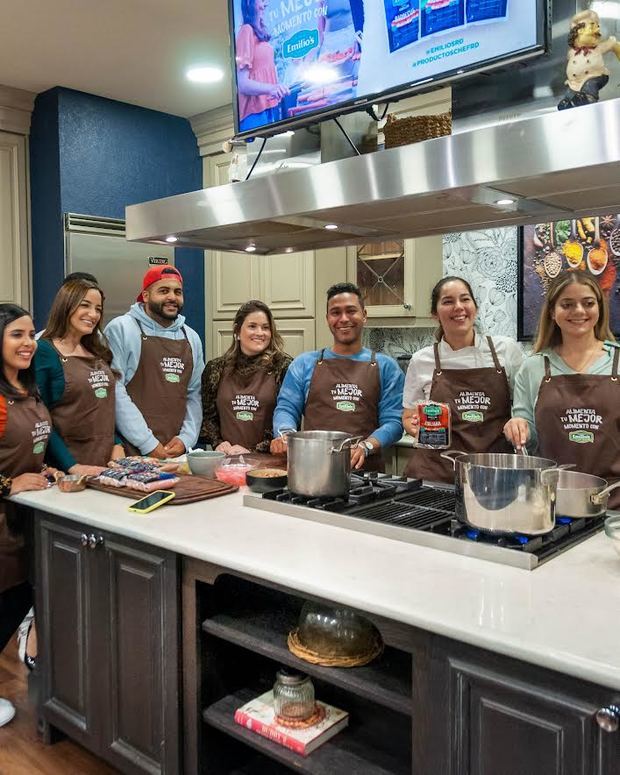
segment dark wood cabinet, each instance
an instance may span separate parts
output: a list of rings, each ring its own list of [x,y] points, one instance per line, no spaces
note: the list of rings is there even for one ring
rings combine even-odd
[[[213,775],[242,772],[275,772],[295,771],[329,775],[333,773],[437,775],[620,775],[620,732],[606,732],[596,723],[598,709],[620,704],[620,693],[366,613],[379,629],[387,646],[382,657],[364,668],[343,669],[324,668],[300,661],[286,649],[286,635],[296,622],[304,597],[298,592],[232,573],[225,569],[189,560],[184,567],[184,667],[186,772]],[[350,727],[305,759],[234,724],[233,710],[268,687],[281,663],[311,674],[319,697],[350,711]]]
[[[414,718],[427,714],[421,730],[414,722],[414,772],[440,772],[445,775],[551,775],[620,775],[620,732],[605,732],[596,722],[597,711],[619,699],[620,693],[449,640],[425,634],[419,641],[414,654],[414,665],[426,669],[417,671],[414,689]],[[425,730],[430,730],[429,736],[424,737]]]
[[[43,727],[57,728],[126,773],[180,773],[178,671],[179,665],[177,557],[172,553],[39,512],[36,519],[37,617],[40,647],[41,687],[40,707]]]

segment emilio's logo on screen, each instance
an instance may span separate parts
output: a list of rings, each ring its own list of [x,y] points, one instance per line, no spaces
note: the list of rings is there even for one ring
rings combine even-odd
[[[303,58],[312,50],[319,46],[319,37],[318,30],[302,30],[296,33],[283,43],[283,56],[287,58]]]

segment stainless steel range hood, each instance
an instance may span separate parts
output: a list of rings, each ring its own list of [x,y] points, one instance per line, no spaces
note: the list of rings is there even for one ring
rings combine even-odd
[[[171,234],[178,238],[177,245],[229,251],[243,251],[252,243],[260,255],[398,238],[557,219],[572,215],[620,211],[620,99],[597,104],[473,130],[438,139],[302,169],[288,170],[269,176],[126,207],[127,235],[128,240],[161,243]],[[332,223],[337,229],[324,228]]]

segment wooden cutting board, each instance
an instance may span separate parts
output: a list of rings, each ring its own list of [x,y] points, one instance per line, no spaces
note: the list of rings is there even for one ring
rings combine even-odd
[[[198,476],[180,475],[180,480],[174,488],[175,498],[165,506],[183,505],[217,497],[235,492],[238,488],[227,483],[208,479]],[[117,488],[97,482],[89,479],[86,486],[96,490],[132,499],[136,501],[150,494],[126,487]]]

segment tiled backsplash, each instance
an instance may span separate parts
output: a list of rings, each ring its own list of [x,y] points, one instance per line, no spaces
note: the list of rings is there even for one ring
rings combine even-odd
[[[443,239],[443,255],[444,275],[455,275],[465,278],[471,285],[479,307],[477,326],[484,333],[510,336],[517,339],[517,228],[509,228],[446,234]],[[395,357],[410,355],[419,349],[432,343],[434,333],[433,329],[384,328],[367,328],[366,333],[366,342],[371,348],[385,352]]]

